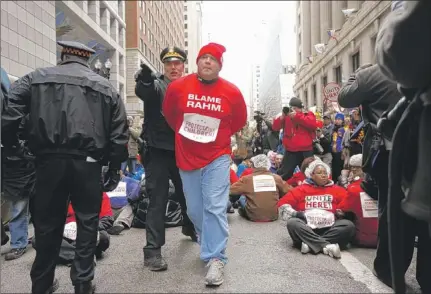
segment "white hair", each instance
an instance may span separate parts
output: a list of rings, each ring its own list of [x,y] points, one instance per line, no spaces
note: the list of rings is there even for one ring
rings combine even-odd
[[[271,163],[269,157],[264,154],[260,154],[255,156],[250,159],[253,164],[255,168],[264,168],[268,171],[271,167]]]
[[[356,154],[351,157],[349,161],[349,165],[352,167],[362,167],[362,154]]]
[[[310,163],[308,167],[306,169],[304,173],[307,178],[311,178],[311,176],[316,168],[320,166],[324,167],[329,175],[331,174],[331,169],[329,166],[319,159],[320,160],[316,160]]]

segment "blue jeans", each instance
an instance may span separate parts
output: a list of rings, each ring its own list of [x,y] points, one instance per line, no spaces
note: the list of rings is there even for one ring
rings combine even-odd
[[[243,194],[241,197],[240,195],[239,201],[238,199],[239,205],[240,207],[244,209],[245,209],[247,200],[245,196]]]
[[[203,261],[207,262],[212,259],[218,259],[226,263],[227,259],[225,252],[227,246],[228,236],[227,207],[229,199],[229,194],[230,182],[229,178],[230,174],[230,159],[228,155],[223,155],[218,158],[203,168],[191,171],[185,171],[180,169],[180,173],[187,205],[187,213],[194,225],[200,242],[200,257]]]
[[[121,164],[121,169],[125,175],[126,173],[126,169],[128,166],[128,173],[130,174],[134,174],[136,169],[137,159],[135,158],[129,158]]]
[[[11,238],[11,248],[15,249],[26,248],[28,244],[28,235],[29,213],[29,198],[22,198],[16,201],[11,201],[12,213],[12,217],[9,222],[9,226]]]

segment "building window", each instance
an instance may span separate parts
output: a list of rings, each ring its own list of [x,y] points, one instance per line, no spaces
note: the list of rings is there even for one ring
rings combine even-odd
[[[312,99],[312,105],[310,106],[316,106],[317,104],[317,89],[316,84],[313,84],[312,86],[313,98],[312,96],[313,101]]]
[[[328,83],[328,79],[326,75],[322,77],[322,88],[326,86]]]
[[[138,1],[139,6],[141,9],[142,6],[142,2],[144,1]]]
[[[146,34],[147,28],[146,24],[147,23],[143,22],[143,31],[142,29],[144,36]]]
[[[184,25],[185,30],[186,29],[188,28],[188,24],[186,22]]]
[[[305,102],[304,100],[305,103],[303,104],[307,104],[308,98],[308,91],[306,90],[304,90],[304,98]]]
[[[139,1],[141,2],[142,10],[145,11],[145,2],[143,1]]]
[[[187,15],[188,14],[184,15],[184,20],[187,20]]]
[[[141,37],[140,42],[139,48],[141,52],[143,52],[144,42],[142,38]]]
[[[358,51],[356,54],[352,55],[351,59],[352,61],[352,72],[356,71],[359,68],[360,64],[360,54]]]
[[[377,36],[375,36],[371,38],[371,47],[373,59],[374,63],[376,61],[375,58],[376,58],[375,53],[376,40]]]
[[[335,68],[335,82],[340,85],[342,81],[342,72],[341,65]]]
[[[185,41],[185,47],[188,47],[188,41]]]
[[[144,48],[143,52],[146,57],[147,57],[147,46],[144,42]]]
[[[142,17],[140,17],[139,28],[140,26],[140,31],[144,30],[143,29],[143,21]]]
[[[184,37],[187,38],[188,38],[188,32],[185,32]]]

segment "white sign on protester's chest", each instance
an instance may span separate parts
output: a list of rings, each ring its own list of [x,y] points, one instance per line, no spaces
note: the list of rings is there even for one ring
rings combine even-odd
[[[216,140],[221,121],[220,115],[223,111],[222,98],[213,96],[208,96],[189,93],[186,100],[185,111],[182,124],[180,128],[179,133],[190,140],[201,143],[208,143],[213,142]],[[203,115],[202,112],[215,114],[213,116]]]

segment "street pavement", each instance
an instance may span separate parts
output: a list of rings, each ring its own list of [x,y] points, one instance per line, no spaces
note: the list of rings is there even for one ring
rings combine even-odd
[[[229,215],[230,235],[228,250],[229,262],[225,270],[225,283],[218,288],[206,288],[204,284],[205,266],[199,259],[199,246],[181,234],[180,228],[167,228],[166,243],[163,249],[163,253],[169,265],[167,272],[152,273],[144,268],[142,248],[145,242],[145,231],[141,229],[131,229],[118,236],[111,236],[111,246],[102,260],[97,263],[95,281],[98,293],[391,293],[391,290],[375,278],[371,272],[371,268],[375,250],[354,248],[343,252],[341,260],[335,260],[322,254],[316,255],[303,255],[291,246],[291,242],[283,221],[271,223],[254,223],[244,220],[237,213]],[[29,272],[36,252],[31,247],[22,258],[12,261],[5,261],[1,257],[1,293],[29,293],[31,288]],[[60,287],[57,293],[74,293],[69,276],[69,268],[65,266],[57,266],[56,276],[60,282]],[[420,293],[414,274],[415,261],[405,277],[410,287],[410,293]],[[9,250],[8,246],[2,246],[2,255]]]

